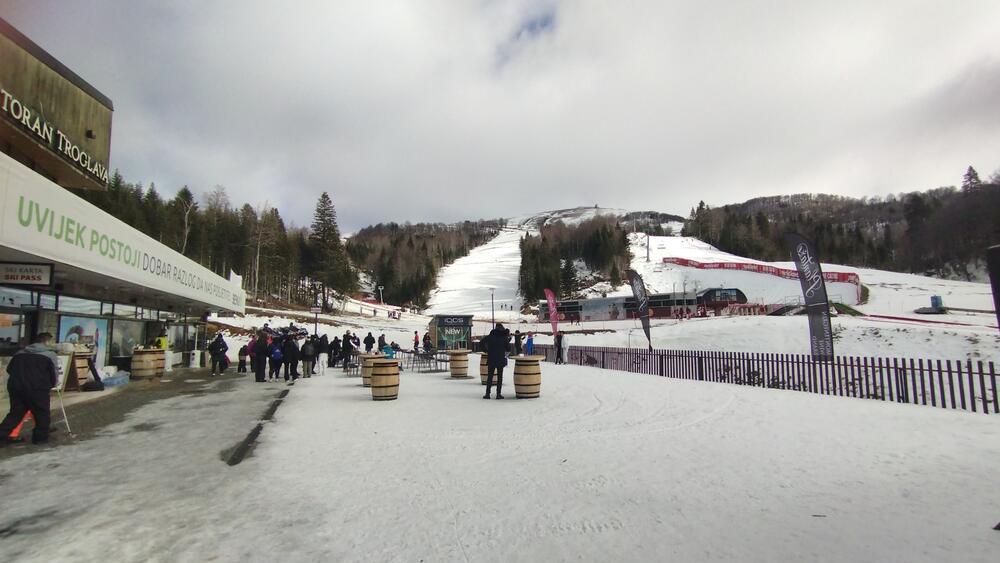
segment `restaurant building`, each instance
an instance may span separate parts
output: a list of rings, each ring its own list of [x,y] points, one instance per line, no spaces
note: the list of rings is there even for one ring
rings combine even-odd
[[[194,351],[204,348],[204,320],[210,312],[244,312],[245,293],[237,276],[225,279],[75,195],[72,190],[106,190],[108,181],[113,109],[111,100],[6,22],[0,18],[0,363],[36,332],[51,332],[59,340],[92,344],[98,365],[126,363],[135,346],[147,343],[165,329],[172,348],[172,364],[188,364]]]

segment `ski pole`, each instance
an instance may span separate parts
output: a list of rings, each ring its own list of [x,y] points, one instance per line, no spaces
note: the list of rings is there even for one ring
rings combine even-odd
[[[61,411],[63,415],[65,426],[66,424],[67,433],[71,436],[73,436],[68,420],[67,414],[66,413],[61,389],[57,389],[57,395],[59,399]]]

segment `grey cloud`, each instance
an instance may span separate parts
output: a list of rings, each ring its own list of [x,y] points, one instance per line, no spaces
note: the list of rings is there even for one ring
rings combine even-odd
[[[167,193],[186,183],[199,192],[223,183],[234,202],[270,200],[294,223],[307,224],[320,191],[331,192],[345,231],[378,221],[461,220],[591,204],[684,213],[700,199],[718,205],[761,195],[819,190],[861,196],[956,183],[969,163],[988,171],[1000,165],[1000,131],[990,93],[996,91],[1000,53],[994,30],[1000,7],[991,0],[917,5],[904,0],[878,3],[778,2],[763,3],[637,2],[628,4],[587,2],[323,2],[289,5],[281,2],[0,1],[0,14],[110,96],[116,103],[112,161],[129,179],[151,181]]]

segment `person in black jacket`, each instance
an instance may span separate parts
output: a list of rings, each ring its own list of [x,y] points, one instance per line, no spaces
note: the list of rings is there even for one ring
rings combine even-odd
[[[267,360],[269,352],[269,347],[266,333],[260,330],[257,334],[251,353],[254,360],[255,382],[265,382],[265,376],[267,369]]]
[[[317,347],[314,338],[310,338],[305,340],[301,348],[301,354],[303,373],[303,377],[311,377],[316,355],[317,355]]]
[[[514,334],[514,351],[515,355],[521,355],[522,351],[522,342],[523,336],[518,329]]]
[[[560,364],[564,363],[563,354],[563,336],[561,332],[556,332],[554,339],[554,346],[556,354],[555,364]]]
[[[486,393],[483,398],[489,400],[494,379],[494,373],[496,376],[496,399],[503,399],[502,393],[503,369],[507,363],[506,353],[509,342],[510,332],[504,329],[502,323],[497,323],[495,327],[484,340],[483,347],[488,357],[487,362],[488,368]]]
[[[27,412],[32,413],[35,423],[32,435],[32,444],[42,444],[48,441],[51,421],[50,414],[50,389],[54,388],[57,382],[57,357],[49,348],[53,337],[50,333],[44,332],[39,334],[33,339],[33,343],[14,355],[7,367],[8,378],[7,388],[10,405],[9,412],[0,424],[0,443],[5,444],[12,441],[9,437],[11,432],[21,421]]]
[[[363,341],[365,348],[365,353],[370,354],[374,345],[376,341],[371,332],[369,332]]]
[[[346,331],[343,340],[341,343],[341,355],[344,362],[344,372],[349,369],[353,347],[353,340],[349,331]]]
[[[322,354],[328,354],[330,347],[330,343],[327,335],[325,334],[320,337],[318,341],[317,352],[317,357],[316,364],[319,364],[322,360]],[[326,360],[329,362],[329,359]],[[314,369],[315,371],[315,364]]]
[[[327,362],[327,367],[331,368],[335,367],[335,365],[339,360],[341,356],[341,342],[339,337],[335,336],[333,340],[329,345],[329,348]]]
[[[228,346],[223,339],[222,333],[217,333],[213,342],[209,344],[208,349],[211,359],[211,375],[214,376],[223,373],[225,369],[226,353],[228,350]]]
[[[284,371],[284,378],[287,382],[291,376],[292,381],[298,378],[299,347],[294,335],[290,334],[285,338],[282,348]]]
[[[384,334],[380,334],[380,335],[377,342],[377,351],[380,351],[387,346],[387,342]]]

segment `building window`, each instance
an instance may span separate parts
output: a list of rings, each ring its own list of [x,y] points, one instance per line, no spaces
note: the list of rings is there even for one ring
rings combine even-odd
[[[114,313],[116,317],[129,318],[136,318],[136,307],[131,305],[115,304],[114,309]]]
[[[11,355],[18,350],[22,339],[25,335],[25,316],[17,314],[10,314],[0,313],[0,356],[7,356]]]
[[[37,294],[37,299],[38,307],[42,309],[52,310],[56,310],[56,296],[52,294]]]
[[[144,343],[145,335],[145,323],[140,321],[133,321],[115,320],[113,326],[112,338],[110,345],[110,353],[112,357],[129,357],[133,355],[133,351],[135,347]]]
[[[32,292],[25,290],[6,287],[0,287],[0,307],[9,307],[13,308],[30,307],[35,304]]]
[[[58,311],[63,312],[96,315],[100,315],[102,311],[101,302],[91,300],[72,297],[61,295],[58,301]]]

